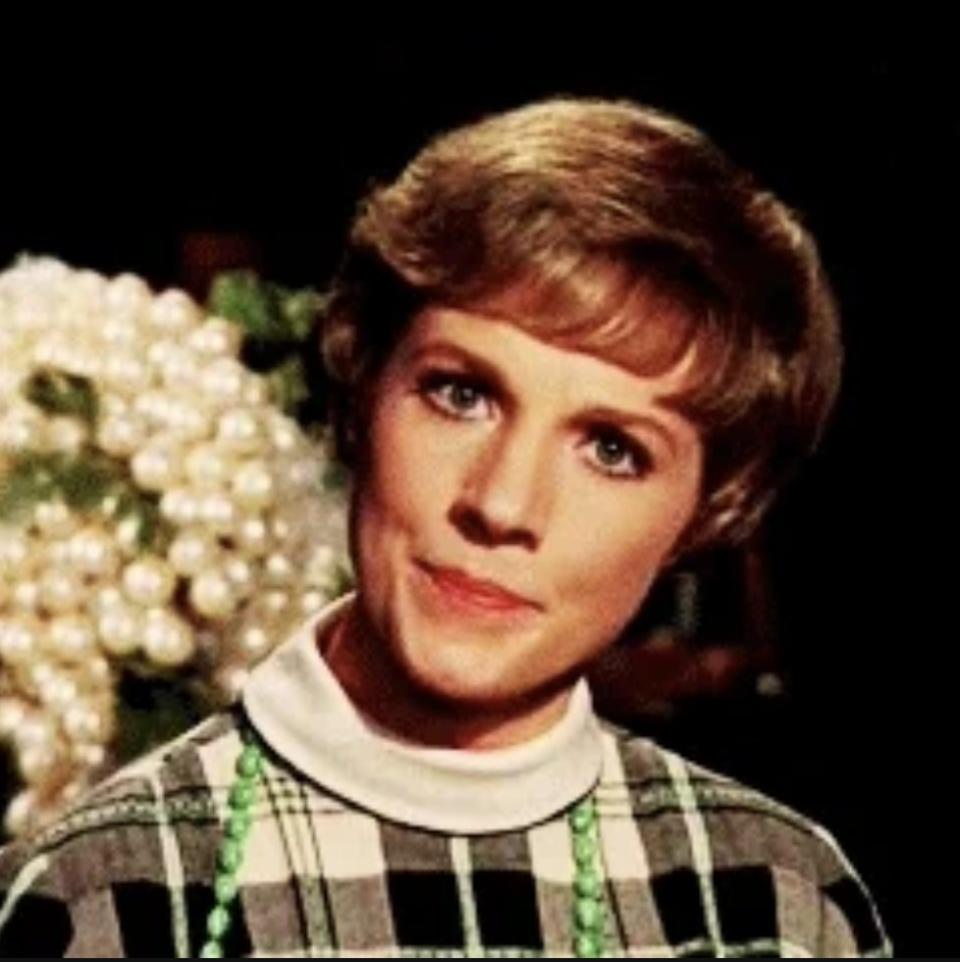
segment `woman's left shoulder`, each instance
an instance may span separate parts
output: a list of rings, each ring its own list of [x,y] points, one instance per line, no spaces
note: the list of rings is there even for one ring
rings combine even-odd
[[[791,912],[817,923],[822,939],[835,941],[833,948],[840,955],[870,956],[887,957],[891,951],[871,894],[832,833],[816,821],[760,791],[684,757],[652,740],[605,723],[603,727],[604,762],[597,803],[602,816],[631,815],[650,865],[663,876],[690,871],[702,879],[708,879],[719,901],[737,905],[765,903],[783,923]]]
[[[828,832],[816,822],[791,807],[748,785],[670,750],[653,739],[604,722],[603,727],[604,760],[601,784],[607,792],[619,793],[629,798],[634,815],[641,817],[662,810],[691,809],[703,815],[751,820],[759,824],[767,824],[772,832],[798,833],[831,847],[836,844]]]

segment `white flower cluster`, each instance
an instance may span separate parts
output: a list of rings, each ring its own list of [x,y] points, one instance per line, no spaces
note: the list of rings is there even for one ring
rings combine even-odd
[[[336,589],[335,569],[346,562],[343,498],[322,490],[323,450],[272,403],[266,381],[237,359],[243,332],[233,323],[206,314],[186,293],[174,289],[155,295],[141,279],[128,273],[111,279],[46,258],[25,260],[0,275],[0,483],[20,452],[100,452],[125,464],[136,488],[158,499],[160,515],[175,533],[162,553],[140,546],[136,517],[118,518],[108,497],[96,510],[79,512],[58,499],[39,502],[26,522],[0,522],[0,741],[9,741],[24,786],[7,810],[6,827],[15,835],[47,820],[89,783],[92,773],[107,763],[115,724],[117,664],[139,660],[165,669],[188,665],[204,673],[227,700],[239,691],[247,670],[298,622],[328,601]],[[88,378],[100,403],[94,428],[80,418],[46,413],[26,398],[23,386],[40,369]]]

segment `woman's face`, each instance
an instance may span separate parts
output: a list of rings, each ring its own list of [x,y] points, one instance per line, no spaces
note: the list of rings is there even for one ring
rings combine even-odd
[[[592,356],[552,346],[508,323],[433,306],[417,315],[383,371],[373,395],[369,425],[370,463],[358,474],[351,521],[351,542],[364,616],[394,664],[420,690],[447,701],[493,706],[569,689],[587,662],[613,642],[635,611],[698,504],[703,453],[696,427],[658,401],[679,386],[682,370],[647,379]],[[523,602],[479,587],[463,575],[497,584]]]

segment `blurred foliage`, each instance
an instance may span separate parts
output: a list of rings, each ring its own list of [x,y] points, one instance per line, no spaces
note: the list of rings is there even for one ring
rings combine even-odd
[[[305,359],[317,321],[328,301],[325,296],[310,288],[293,290],[263,279],[250,269],[222,272],[213,280],[207,302],[208,311],[239,324],[244,332],[243,356],[248,365],[266,375],[275,403],[287,414],[296,418],[303,424],[315,418],[309,403],[311,397],[310,378]]]
[[[52,368],[44,368],[32,373],[23,387],[23,392],[28,400],[50,415],[76,416],[92,428],[96,423],[99,407],[97,392],[89,378]]]

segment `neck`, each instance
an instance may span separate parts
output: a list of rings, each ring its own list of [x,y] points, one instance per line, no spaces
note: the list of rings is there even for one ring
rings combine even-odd
[[[374,636],[372,629],[362,617],[356,600],[317,640],[320,652],[349,699],[360,712],[376,725],[404,741],[425,746],[480,751],[504,748],[531,740],[547,731],[564,716],[572,688],[567,682],[558,688],[502,703],[490,704],[463,704],[445,700],[416,686],[393,659],[386,644]]]

